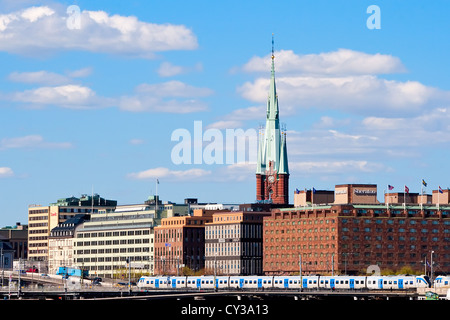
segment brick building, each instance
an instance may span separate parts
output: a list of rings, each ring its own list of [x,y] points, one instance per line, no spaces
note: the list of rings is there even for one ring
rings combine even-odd
[[[365,273],[369,266],[378,265],[383,270],[399,270],[403,267],[409,267],[420,272],[424,270],[426,261],[430,261],[430,255],[433,250],[434,270],[441,273],[450,272],[450,206],[441,206],[439,211],[436,206],[402,205],[392,205],[388,208],[383,204],[330,204],[321,206],[303,207],[273,210],[271,216],[264,219],[264,258],[263,266],[265,274],[298,274],[300,257],[302,262],[302,272],[327,274],[331,272],[345,274]]]
[[[184,266],[194,271],[198,271],[205,268],[205,224],[212,221],[212,215],[216,210],[209,211],[201,209],[195,209],[193,216],[180,216],[161,219],[161,225],[154,228],[154,274],[167,274],[174,275],[181,274]]]

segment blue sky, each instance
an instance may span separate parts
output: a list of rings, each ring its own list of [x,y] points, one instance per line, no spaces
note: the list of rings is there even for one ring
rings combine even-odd
[[[194,121],[201,121],[203,132],[215,128],[225,135],[227,129],[257,130],[264,121],[270,70],[271,36],[275,37],[275,63],[281,122],[286,125],[290,172],[290,198],[296,188],[334,189],[335,184],[354,183],[378,183],[379,199],[388,183],[400,193],[406,184],[412,192],[419,192],[422,178],[428,182],[427,192],[450,185],[447,163],[450,137],[449,22],[447,1],[218,1],[0,1],[0,226],[27,222],[27,207],[31,204],[46,205],[60,198],[95,192],[120,204],[141,203],[156,191],[155,182],[159,178],[158,192],[162,200],[179,202],[188,197],[196,197],[202,202],[246,203],[255,201],[255,164],[251,161],[209,164],[175,164],[171,152],[178,143],[170,138],[178,128],[194,134]],[[373,15],[366,10],[371,4],[380,7],[380,29],[369,29],[366,22]],[[74,3],[80,9],[79,14],[66,11]]]

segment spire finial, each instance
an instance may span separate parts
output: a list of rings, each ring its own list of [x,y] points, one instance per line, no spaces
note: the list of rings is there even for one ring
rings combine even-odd
[[[272,33],[272,60],[274,60],[274,33]]]

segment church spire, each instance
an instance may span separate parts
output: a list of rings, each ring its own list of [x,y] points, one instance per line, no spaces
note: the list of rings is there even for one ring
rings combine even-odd
[[[280,127],[278,101],[278,97],[276,92],[275,75],[275,67],[274,38],[272,33],[271,70],[271,75],[267,102],[266,123],[264,130],[259,130],[259,137],[256,173],[257,183],[257,201],[268,201],[278,204],[288,204],[288,197],[289,187],[288,183],[289,175],[285,132],[281,132]]]

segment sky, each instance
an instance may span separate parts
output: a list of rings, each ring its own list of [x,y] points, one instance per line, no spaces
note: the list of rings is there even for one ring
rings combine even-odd
[[[198,198],[199,202],[234,203],[255,203],[255,141],[260,127],[264,124],[269,83],[272,42],[274,38],[275,71],[281,122],[286,131],[290,176],[290,202],[296,189],[334,190],[336,184],[369,183],[378,185],[378,198],[382,201],[387,184],[394,186],[394,192],[403,192],[405,184],[411,192],[421,192],[423,178],[427,183],[426,192],[450,186],[448,165],[450,134],[450,26],[448,1],[353,0],[323,1],[110,1],[64,1],[0,0],[0,226],[26,224],[28,205],[47,205],[61,198],[96,193],[121,205],[142,203],[156,191],[162,200],[182,203],[185,198]],[[238,130],[247,134],[247,145],[225,143]]]

